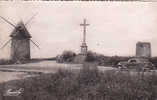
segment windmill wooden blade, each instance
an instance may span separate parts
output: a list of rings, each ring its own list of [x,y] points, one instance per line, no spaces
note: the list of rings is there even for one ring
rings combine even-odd
[[[7,41],[1,48],[2,50],[11,40],[11,39]]]
[[[37,13],[33,15],[25,24],[25,26],[31,22],[33,18],[37,15]]]
[[[1,16],[0,17],[1,18],[6,22],[15,28],[16,28],[16,26],[7,20]]]
[[[41,48],[34,42],[34,41],[30,39],[33,44],[39,49]]]

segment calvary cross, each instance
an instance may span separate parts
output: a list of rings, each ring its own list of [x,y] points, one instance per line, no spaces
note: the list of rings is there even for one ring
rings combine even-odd
[[[86,43],[86,26],[87,26],[91,25],[86,23],[86,19],[85,18],[83,24],[80,24],[81,27],[82,25],[84,30],[83,33],[83,43]]]

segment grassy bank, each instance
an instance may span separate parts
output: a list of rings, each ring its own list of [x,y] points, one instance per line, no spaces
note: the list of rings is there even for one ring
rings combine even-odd
[[[77,73],[74,73],[66,70],[59,70],[57,73],[53,74],[42,74],[37,77],[30,78],[18,81],[12,81],[8,83],[2,84],[0,86],[0,100],[156,100],[157,98],[157,75],[154,73],[148,75],[142,74],[144,73],[139,73],[135,75],[131,75],[127,72],[123,73],[123,72],[108,71],[104,72],[99,72],[96,67],[92,67],[85,65],[84,68]],[[19,98],[15,97],[5,97],[1,94],[3,94],[3,90],[9,86],[10,85],[17,87],[24,88],[24,92]]]

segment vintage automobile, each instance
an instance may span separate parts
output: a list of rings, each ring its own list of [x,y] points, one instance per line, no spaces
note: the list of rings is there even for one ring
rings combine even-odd
[[[141,71],[153,70],[156,68],[154,66],[148,59],[144,58],[132,58],[127,61],[122,61],[117,64],[117,68],[124,70],[130,69],[143,70]]]

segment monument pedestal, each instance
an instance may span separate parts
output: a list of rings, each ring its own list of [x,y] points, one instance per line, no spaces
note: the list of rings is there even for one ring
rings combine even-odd
[[[84,63],[86,59],[86,55],[79,54],[75,57],[74,62],[76,63],[80,63],[80,64]]]
[[[81,53],[79,54],[86,56],[87,55],[87,51],[88,47],[86,44],[87,43],[82,43],[81,48]]]

